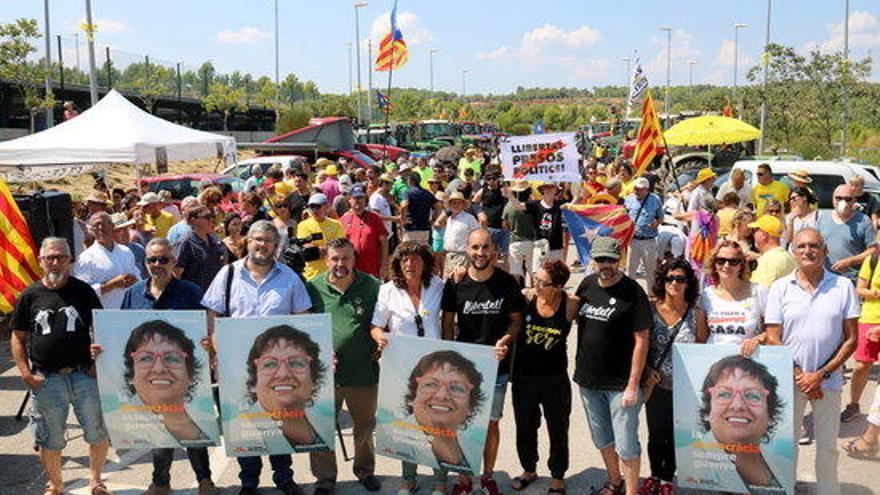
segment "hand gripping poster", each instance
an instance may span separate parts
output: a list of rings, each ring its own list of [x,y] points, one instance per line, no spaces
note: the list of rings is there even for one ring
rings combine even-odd
[[[493,347],[406,336],[388,336],[389,344],[383,352],[379,384],[376,435],[377,454],[434,468],[474,475],[480,473],[498,364]]]
[[[673,382],[675,446],[679,485],[688,488],[737,493],[793,495],[795,482],[793,407],[794,401],[793,365],[790,350],[780,346],[761,346],[751,358],[742,357],[736,345],[675,344],[673,348]]]
[[[207,334],[205,311],[171,311],[95,310],[95,342],[103,348],[96,361],[100,400],[106,426],[112,442],[116,448],[143,448],[207,447],[219,444],[219,427],[211,389],[209,356],[200,343]]]
[[[333,450],[335,425],[332,332],[330,314],[313,314],[251,318],[222,318],[217,320],[215,330],[218,349],[218,369],[220,388],[220,406],[226,453],[231,456],[252,456]]]
[[[502,164],[502,173],[506,180],[532,180],[552,182],[578,182],[582,180],[579,170],[579,162],[581,157],[577,149],[575,133],[553,133],[549,134],[536,134],[524,136],[512,136],[501,141],[499,145]]]

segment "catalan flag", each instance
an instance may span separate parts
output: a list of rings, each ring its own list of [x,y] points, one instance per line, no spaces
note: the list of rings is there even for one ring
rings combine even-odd
[[[401,68],[408,61],[408,50],[402,34],[397,24],[397,18],[396,14],[397,6],[397,0],[396,0],[390,15],[390,29],[388,34],[381,40],[377,57],[375,63],[375,71],[387,71]]]
[[[20,293],[27,287],[40,278],[41,270],[36,258],[36,249],[27,224],[22,214],[4,181],[0,180],[0,313],[11,313]]]
[[[586,267],[590,259],[590,251],[593,240],[599,237],[613,237],[619,241],[623,252],[635,233],[635,225],[628,215],[624,205],[569,205],[563,208],[563,216],[577,248],[582,264]]]
[[[659,149],[662,145],[662,132],[650,90],[648,90],[643,103],[642,118],[637,138],[636,147],[633,157],[633,166],[636,176],[640,176],[645,172],[652,162],[657,154]]]

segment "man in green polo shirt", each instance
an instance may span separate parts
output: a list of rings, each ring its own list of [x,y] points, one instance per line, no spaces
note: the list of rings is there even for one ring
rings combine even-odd
[[[380,481],[374,476],[375,458],[373,435],[377,402],[379,367],[374,357],[376,346],[370,335],[372,317],[381,282],[370,275],[354,269],[355,257],[354,247],[347,238],[338,238],[327,242],[326,262],[328,269],[308,282],[307,287],[316,313],[330,313],[332,317],[334,349],[336,362],[335,377],[335,398],[337,415],[344,400],[353,420],[355,451],[353,469],[355,475],[368,491],[378,491],[381,487]],[[336,456],[334,452],[310,453],[312,472],[317,477],[315,495],[329,495],[333,493],[337,476]]]

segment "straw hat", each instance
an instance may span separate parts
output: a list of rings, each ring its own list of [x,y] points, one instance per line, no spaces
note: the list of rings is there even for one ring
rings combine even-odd
[[[515,192],[520,192],[531,189],[530,188],[530,184],[526,181],[515,181],[510,187],[511,190]]]
[[[460,191],[456,191],[451,193],[446,200],[447,208],[454,201],[463,201],[465,204],[465,208],[469,207],[470,201],[464,197],[464,195]]]
[[[790,179],[797,182],[804,183],[808,184],[813,182],[812,178],[809,175],[805,170],[801,169],[794,172],[788,173],[787,176]]]

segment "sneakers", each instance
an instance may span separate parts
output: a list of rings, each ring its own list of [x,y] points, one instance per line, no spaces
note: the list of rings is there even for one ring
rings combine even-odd
[[[481,480],[481,490],[484,495],[501,495],[500,491],[495,480],[490,477],[483,477]]]
[[[798,439],[798,444],[804,446],[812,444],[812,436],[811,429],[803,425],[801,427],[799,441]]]
[[[292,480],[287,482],[277,487],[284,495],[304,495],[304,492],[300,486]]]
[[[215,495],[220,492],[211,479],[206,478],[198,482],[198,495]]]
[[[359,480],[361,484],[367,491],[374,492],[381,490],[381,483],[379,479],[373,475],[368,475],[363,478]]]
[[[851,404],[853,403],[847,405],[843,411],[840,416],[840,420],[842,423],[846,423],[850,422],[855,419],[860,415],[860,408],[859,404]]]
[[[460,479],[453,487],[452,491],[450,495],[469,495],[473,491],[473,487],[471,483],[464,484]]]
[[[659,492],[658,490],[658,495],[674,495],[675,493],[674,485],[669,482],[663,482],[660,487]]]
[[[645,481],[637,491],[637,495],[658,495],[661,487],[661,479],[652,476],[645,480]]]
[[[171,491],[171,487],[162,487],[151,483],[146,491],[144,491],[142,495],[168,495]]]

